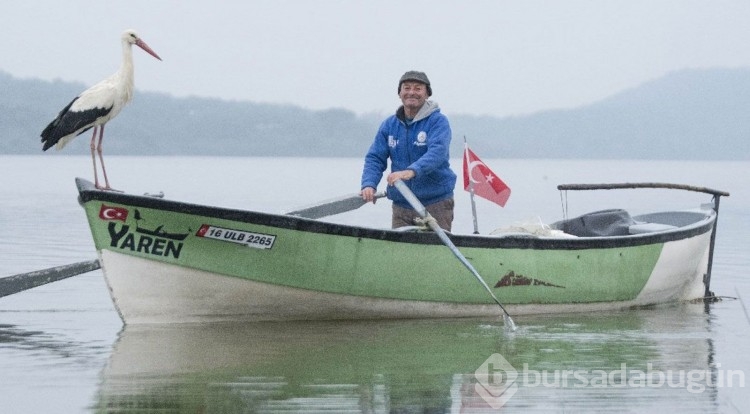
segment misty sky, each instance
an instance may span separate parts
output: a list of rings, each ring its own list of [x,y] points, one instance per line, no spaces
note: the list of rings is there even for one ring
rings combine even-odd
[[[589,103],[673,71],[687,68],[750,67],[750,0],[637,0],[407,1],[387,0],[367,1],[355,0],[171,1],[32,0],[3,2],[0,6],[0,69],[20,78],[62,79],[91,85],[114,72],[121,62],[119,36],[124,29],[133,28],[164,59],[162,63],[135,48],[136,90],[269,103],[290,104],[312,109],[343,108],[360,113],[391,113],[399,103],[396,92],[398,78],[408,69],[425,70],[433,83],[434,97],[446,113],[515,115],[556,108],[569,108]]]

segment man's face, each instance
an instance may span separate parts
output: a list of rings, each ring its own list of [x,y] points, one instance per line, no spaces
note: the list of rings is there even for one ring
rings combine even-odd
[[[399,96],[405,108],[412,110],[417,110],[423,106],[428,97],[427,87],[424,83],[409,81],[402,83],[399,93]]]

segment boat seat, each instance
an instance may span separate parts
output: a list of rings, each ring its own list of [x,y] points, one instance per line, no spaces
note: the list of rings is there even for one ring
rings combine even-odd
[[[630,234],[641,234],[659,232],[670,230],[678,228],[676,226],[665,224],[658,223],[640,222],[636,222],[636,224],[630,225],[628,229]]]

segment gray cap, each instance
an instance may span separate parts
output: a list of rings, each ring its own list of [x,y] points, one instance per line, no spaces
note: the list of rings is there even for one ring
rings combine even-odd
[[[404,82],[409,81],[413,81],[422,83],[427,86],[428,97],[432,95],[432,91],[429,79],[425,73],[420,71],[407,71],[400,79],[398,86],[397,93],[400,93],[401,86]]]

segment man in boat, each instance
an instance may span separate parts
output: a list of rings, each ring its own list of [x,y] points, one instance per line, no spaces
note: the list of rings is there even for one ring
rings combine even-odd
[[[386,180],[391,187],[397,179],[402,179],[443,229],[450,231],[453,219],[454,202],[453,195],[457,175],[451,170],[449,162],[449,150],[451,138],[451,129],[447,117],[442,114],[437,103],[428,99],[432,94],[432,89],[428,78],[424,72],[408,71],[400,78],[397,91],[402,104],[395,113],[383,121],[365,157],[361,183],[361,195],[365,201],[374,203],[376,189],[388,164],[388,157],[391,161],[391,171]],[[392,187],[387,192],[387,197],[393,201],[392,227],[412,226],[419,216],[399,191]]]

